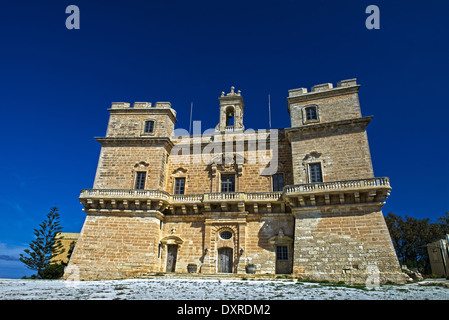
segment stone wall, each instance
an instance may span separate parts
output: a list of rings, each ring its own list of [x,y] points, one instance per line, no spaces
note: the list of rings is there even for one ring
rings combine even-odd
[[[185,194],[198,194],[212,192],[220,192],[220,173],[236,173],[236,192],[272,192],[272,186],[271,173],[284,173],[284,185],[293,183],[292,166],[292,157],[290,145],[283,134],[279,133],[276,152],[270,145],[270,140],[265,133],[263,139],[257,140],[257,135],[235,134],[227,134],[216,143],[215,148],[207,137],[202,141],[197,138],[185,138],[181,141],[175,142],[168,158],[166,177],[165,192],[174,193],[174,178],[185,177]],[[213,158],[226,152],[226,139],[232,139],[230,144],[232,153],[243,157],[242,171],[239,173],[236,167],[227,167],[218,165],[214,173],[209,163]],[[276,156],[277,171],[260,174],[264,169],[270,166],[270,161]],[[264,148],[256,149],[257,143],[262,144],[261,140],[266,140]],[[190,155],[187,150],[181,150],[189,145]],[[215,141],[219,140],[216,136]]]
[[[165,182],[165,167],[167,156],[167,151],[165,147],[162,143],[153,143],[146,146],[139,145],[121,144],[117,143],[115,144],[103,145],[101,151],[93,189],[134,189],[135,177],[137,171],[142,171],[146,172],[146,178],[145,189],[162,190]]]
[[[65,278],[69,277],[73,280],[90,280],[130,278],[143,275],[148,272],[156,271],[158,264],[158,245],[160,237],[160,224],[159,219],[153,216],[101,215],[87,215],[85,222],[69,264],[70,270],[66,271]]]
[[[296,184],[310,183],[308,173],[308,164],[317,162],[321,163],[323,178],[323,182],[368,178],[374,177],[367,135],[365,129],[368,121],[364,123],[348,124],[342,124],[336,127],[314,129],[309,127],[307,130],[290,131],[291,138],[294,182]]]
[[[302,278],[317,280],[326,280],[334,282],[343,281],[347,283],[365,283],[370,276],[373,280],[378,274],[380,283],[390,282],[402,282],[400,268],[383,215],[379,207],[363,205],[344,205],[342,206],[324,207],[306,210],[294,209],[295,218],[295,225],[294,274]]]

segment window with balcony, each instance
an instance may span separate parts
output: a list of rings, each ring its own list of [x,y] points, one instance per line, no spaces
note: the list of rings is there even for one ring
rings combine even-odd
[[[183,195],[185,191],[185,178],[175,178],[175,183],[174,194],[181,195]]]
[[[284,175],[282,174],[274,174],[272,177],[272,188],[273,192],[280,191],[282,191],[284,186]]]
[[[136,172],[135,189],[138,189],[143,190],[145,188],[146,172]]]
[[[318,183],[323,182],[322,172],[321,163],[312,163],[308,165],[310,166],[309,167],[310,183]]]
[[[222,174],[221,177],[221,192],[235,192],[235,175],[233,174]]]

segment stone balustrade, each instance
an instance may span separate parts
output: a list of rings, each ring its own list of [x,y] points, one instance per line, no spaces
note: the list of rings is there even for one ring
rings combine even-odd
[[[133,190],[111,189],[88,189],[82,190],[79,198],[86,210],[96,210],[100,209],[111,210],[157,210],[161,211],[168,210],[174,213],[180,212],[184,213],[189,212],[196,213],[213,210],[232,211],[266,212],[270,213],[276,211],[285,212],[285,203],[290,207],[298,207],[382,201],[388,196],[391,189],[388,178],[372,178],[364,179],[284,186],[283,191],[250,193],[240,192],[173,195],[161,190]]]
[[[377,188],[387,188],[391,189],[389,181],[389,178],[384,177],[378,178],[362,179],[354,180],[338,181],[317,183],[294,185],[284,186],[284,195],[299,194],[309,193],[324,192],[338,192],[354,190],[359,190]]]
[[[139,199],[137,198],[148,199],[160,199],[165,200],[170,203],[174,202],[178,203],[189,202],[218,201],[230,201],[234,200],[239,201],[243,200],[256,201],[282,201],[282,192],[270,192],[248,193],[240,192],[195,194],[193,195],[186,194],[180,195],[171,195],[165,191],[153,190],[135,190],[113,189],[86,189],[81,191],[80,198],[118,198],[116,199],[126,198]]]
[[[139,190],[131,189],[133,190],[117,189],[85,189],[81,191],[80,198],[102,197],[106,197],[111,198],[111,197],[120,199],[123,198],[143,198],[148,199],[146,198],[169,200],[170,194],[164,191],[154,190]]]
[[[172,201],[170,202],[182,203],[189,202],[187,203],[196,202],[201,202],[203,199],[203,195],[201,194],[196,194],[194,195],[172,195],[170,199]]]
[[[353,180],[326,182],[309,184],[291,185],[285,186],[283,190],[283,197],[290,207],[310,207],[324,205],[354,204],[367,203],[382,203],[388,196],[391,190],[389,178],[382,177],[380,178],[373,178]]]

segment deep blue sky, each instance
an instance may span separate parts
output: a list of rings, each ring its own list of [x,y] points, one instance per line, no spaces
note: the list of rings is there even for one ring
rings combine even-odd
[[[420,218],[429,217],[432,221],[449,211],[448,127],[449,19],[449,4],[444,1],[288,1],[284,0],[268,1],[83,1],[29,1],[17,0],[4,2],[0,11],[0,93],[2,145],[0,191],[1,218],[0,229],[0,277],[17,277],[32,273],[15,260],[33,238],[33,231],[55,204],[59,207],[65,232],[80,232],[85,216],[78,199],[80,189],[92,187],[100,148],[94,137],[105,136],[110,103],[114,101],[170,101],[178,114],[177,128],[189,128],[190,102],[194,102],[193,120],[201,120],[203,129],[213,128],[218,123],[218,97],[222,91],[229,92],[231,85],[242,91],[246,106],[244,122],[246,128],[261,129],[268,128],[267,95],[271,94],[272,128],[284,128],[290,125],[286,101],[289,89],[354,78],[361,84],[359,95],[363,116],[375,116],[368,129],[375,176],[390,176],[393,190],[383,211]],[[66,7],[72,4],[78,5],[81,12],[81,27],[78,31],[65,29]],[[372,3],[380,8],[380,30],[367,30],[365,8]]]

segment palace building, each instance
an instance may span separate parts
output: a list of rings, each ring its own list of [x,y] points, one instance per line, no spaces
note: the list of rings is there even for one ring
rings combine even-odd
[[[66,278],[75,273],[80,280],[144,277],[159,272],[214,274],[223,273],[246,274],[248,265],[254,267],[257,274],[288,274],[305,279],[364,283],[372,281],[404,283],[403,277],[381,209],[391,190],[388,178],[374,176],[366,129],[372,118],[362,116],[358,96],[359,86],[355,79],[339,81],[335,87],[330,83],[288,91],[287,108],[291,122],[290,128],[271,130],[244,130],[245,105],[240,90],[220,94],[217,110],[219,117],[214,133],[175,135],[176,113],[169,102],[135,102],[131,107],[129,103],[112,103],[106,136],[95,139],[102,145],[93,188],[82,190],[79,198],[87,217],[65,273]]]

